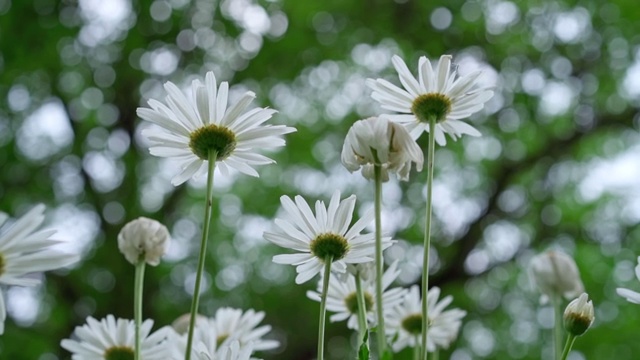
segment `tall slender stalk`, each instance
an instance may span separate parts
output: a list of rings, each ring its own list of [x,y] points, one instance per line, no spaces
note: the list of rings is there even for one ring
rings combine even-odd
[[[564,349],[561,356],[560,360],[566,360],[568,356],[568,355],[571,350],[576,338],[576,336],[572,334],[569,334],[566,341]]]
[[[436,121],[435,117],[431,117],[429,121],[427,165],[427,194],[425,220],[425,228],[423,258],[422,287],[422,334],[421,359],[428,360],[428,353],[426,349],[428,326],[428,306],[427,299],[429,284],[429,270],[430,248],[431,225],[432,203],[432,195],[434,168],[435,136],[435,127]]]
[[[325,268],[323,280],[323,284],[321,297],[320,310],[319,322],[318,339],[318,347],[317,360],[324,360],[324,337],[326,317],[326,302],[329,283],[331,271],[331,265],[333,260],[332,256],[328,256],[325,260]]]
[[[198,312],[200,291],[201,281],[204,269],[206,255],[206,251],[211,220],[214,169],[218,153],[214,150],[209,150],[206,196],[205,212],[203,229],[198,260],[198,265],[190,314],[190,318],[187,343],[185,356],[185,360],[190,360],[191,356],[191,351],[193,344],[193,339],[196,317]]]
[[[368,330],[368,327],[366,313],[367,313],[366,304],[362,287],[360,274],[356,272],[355,276],[356,294],[358,307],[358,311],[357,315],[358,319],[358,326],[359,330],[358,335],[358,348],[359,350],[364,341],[364,337]]]
[[[554,310],[554,320],[555,324],[554,329],[554,342],[553,340],[554,348],[554,358],[558,360],[560,359],[562,351],[562,341],[564,329],[563,324],[563,316],[561,306],[561,296],[554,296],[551,298]]]
[[[420,359],[421,351],[420,341],[420,337],[419,335],[415,335],[415,346],[413,349],[413,360],[418,360]]]
[[[143,290],[144,278],[144,274],[146,262],[143,255],[141,254],[135,267],[134,294],[134,312],[135,334],[135,349],[134,360],[141,360],[140,330],[142,319]]]
[[[382,173],[381,172],[381,165],[374,165],[375,199],[375,260],[376,282],[376,295],[377,327],[378,356],[382,357],[385,351],[386,345],[384,317],[383,307],[384,307],[382,294],[383,290],[382,278],[383,276],[383,268],[381,222]]]

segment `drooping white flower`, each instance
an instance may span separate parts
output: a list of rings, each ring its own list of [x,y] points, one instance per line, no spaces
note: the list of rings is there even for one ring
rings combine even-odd
[[[373,219],[374,215],[373,211],[369,211],[350,228],[356,199],[353,195],[341,201],[340,194],[337,190],[332,197],[327,209],[323,201],[317,201],[315,205],[315,215],[304,199],[300,196],[295,196],[295,203],[287,196],[281,196],[281,203],[289,219],[276,219],[274,224],[278,227],[274,232],[265,232],[263,236],[267,240],[279,246],[300,252],[296,254],[286,254],[274,256],[273,261],[277,263],[294,265],[298,274],[295,280],[297,284],[301,284],[311,279],[323,269],[327,258],[332,257],[332,272],[345,273],[347,264],[365,263],[373,260],[375,248],[375,238],[373,233],[367,234],[360,233]],[[390,238],[382,238],[383,249],[393,244]]]
[[[0,212],[0,285],[36,286],[41,282],[39,278],[25,275],[33,273],[48,271],[71,265],[79,260],[79,255],[66,253],[53,247],[61,242],[50,238],[56,230],[38,230],[44,220],[44,214],[45,206],[41,204],[34,207],[21,217],[17,219],[11,224],[3,226],[9,217],[5,214]],[[0,290],[0,334],[4,333],[4,324],[6,317],[6,310],[2,292]]]
[[[64,339],[61,343],[62,347],[72,353],[72,360],[101,360],[133,358],[135,345],[135,325],[133,320],[117,319],[112,315],[108,315],[105,319],[99,321],[91,317],[87,318],[87,324],[76,327],[73,339]],[[167,360],[167,338],[170,328],[164,327],[151,334],[153,321],[149,319],[142,323],[140,329],[141,343],[141,358],[148,360]]]
[[[389,312],[386,319],[388,338],[393,340],[392,347],[396,353],[408,346],[413,347],[421,343],[422,313],[420,292],[418,286],[412,286],[404,298],[404,302]],[[433,352],[439,349],[447,349],[452,342],[456,339],[462,322],[461,320],[466,314],[465,310],[455,309],[444,310],[453,300],[452,296],[447,296],[438,302],[440,291],[439,287],[433,287],[428,291],[427,300],[428,311],[427,352]]]
[[[417,170],[421,172],[424,160],[422,151],[403,126],[382,117],[372,117],[367,119],[357,121],[350,129],[347,134],[343,147],[341,158],[343,165],[351,172],[362,170],[362,175],[368,179],[374,179],[374,165],[381,166],[382,181],[389,181],[389,172],[396,173],[399,179],[407,181],[410,173],[412,162],[416,164]]]
[[[545,303],[555,297],[564,297],[569,300],[574,298],[584,292],[584,286],[580,278],[579,271],[575,262],[571,257],[562,252],[556,251],[548,251],[534,257],[529,264],[529,271],[531,276],[542,293],[541,299],[541,303]]]
[[[213,72],[207,72],[204,84],[197,80],[192,83],[192,100],[188,99],[174,83],[167,82],[164,87],[167,92],[166,105],[154,99],[148,101],[150,108],[137,108],[138,117],[160,126],[162,129],[146,129],[142,134],[151,142],[150,153],[155,156],[173,158],[181,162],[182,171],[171,180],[176,187],[191,178],[206,173],[210,151],[216,151],[216,165],[224,175],[228,173],[228,168],[232,168],[242,173],[258,177],[257,173],[253,166],[273,163],[273,160],[257,153],[256,149],[268,149],[284,146],[285,142],[281,135],[294,132],[294,128],[281,125],[263,125],[276,111],[272,109],[256,108],[245,111],[256,95],[252,92],[247,92],[234,104],[227,106],[228,92],[228,82],[222,82],[218,88],[216,79]]]
[[[481,110],[486,102],[493,96],[493,91],[483,88],[472,90],[481,72],[475,72],[456,79],[456,71],[451,72],[451,55],[445,55],[441,56],[435,72],[430,61],[425,57],[420,57],[418,67],[419,73],[417,79],[412,75],[404,61],[399,56],[393,55],[392,62],[397,72],[403,88],[398,87],[383,79],[368,79],[367,84],[373,91],[372,98],[381,104],[382,108],[405,115],[387,115],[393,120],[405,125],[413,138],[417,138],[425,131],[429,132],[429,121],[432,117],[436,122],[434,135],[437,143],[441,145],[446,145],[445,132],[455,140],[465,134],[473,136],[481,136],[480,132],[470,125],[461,120]]]
[[[579,297],[570,302],[566,308],[563,317],[564,327],[571,335],[579,336],[585,333],[595,320],[593,301],[588,300],[588,296],[586,293],[582,293]]]
[[[358,330],[359,326],[358,321],[358,309],[357,292],[355,276],[348,271],[345,276],[334,276],[330,277],[327,295],[327,310],[336,313],[330,316],[330,321],[335,322],[342,321],[347,319],[347,328]],[[388,311],[399,305],[403,300],[407,290],[403,288],[396,288],[388,289],[395,279],[399,276],[400,272],[397,268],[397,260],[387,269],[383,275],[382,283],[383,293],[383,311]],[[364,296],[366,312],[369,328],[373,327],[377,324],[375,292],[376,287],[375,278],[375,267],[366,267],[368,274],[361,277],[361,286]],[[311,299],[320,302],[321,298],[322,286],[323,279],[321,278],[318,285],[318,292],[308,291],[307,296]]]
[[[617,288],[616,290],[617,294],[623,297],[628,301],[632,303],[639,304],[640,304],[640,293],[624,288]],[[640,281],[640,257],[638,257],[638,264],[635,268],[635,273],[638,280]]]
[[[129,222],[123,227],[118,235],[118,246],[120,251],[130,263],[135,265],[140,261],[141,257],[150,265],[155,266],[159,264],[161,257],[165,254],[166,248],[170,240],[170,235],[168,229],[158,221],[144,217],[139,218]]]
[[[224,350],[227,355],[239,356],[247,353],[247,347],[249,355],[254,351],[259,351],[275,349],[279,346],[279,342],[275,340],[263,339],[264,335],[271,331],[271,326],[267,325],[258,326],[265,316],[265,312],[257,312],[252,309],[246,311],[225,307],[217,310],[215,316],[211,318],[198,316],[194,332],[192,354],[193,358],[204,353],[217,360],[225,347],[230,349]],[[172,330],[170,336],[171,355],[173,360],[183,360],[185,352],[188,334]],[[234,350],[230,347],[234,342],[238,343],[238,351]],[[184,330],[181,323],[179,331]]]

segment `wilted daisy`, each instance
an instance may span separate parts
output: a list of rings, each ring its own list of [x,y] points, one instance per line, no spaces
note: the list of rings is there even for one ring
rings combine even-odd
[[[348,271],[345,276],[334,276],[330,278],[327,296],[327,310],[336,313],[329,317],[332,322],[342,321],[348,318],[347,325],[348,328],[358,330],[358,310],[357,291],[355,277]],[[400,273],[397,267],[397,260],[387,270],[383,276],[383,310],[389,310],[395,307],[401,303],[407,290],[403,288],[398,288],[388,289]],[[369,266],[364,270],[370,273],[361,278],[361,287],[364,294],[366,314],[369,325],[371,327],[376,325],[375,278],[375,267]],[[319,302],[321,300],[322,284],[322,278],[318,284],[318,292],[308,291],[307,296],[311,299]]]
[[[168,82],[163,86],[167,92],[166,105],[154,99],[150,99],[148,103],[151,108],[138,108],[137,113],[139,117],[162,127],[144,130],[143,135],[151,142],[150,153],[155,156],[173,158],[181,162],[182,171],[172,179],[172,184],[177,186],[191,178],[206,173],[209,156],[211,151],[216,153],[217,166],[223,174],[228,174],[228,167],[249,175],[259,176],[253,166],[274,163],[271,159],[257,153],[256,148],[261,150],[284,146],[285,142],[280,136],[296,130],[283,125],[261,125],[277,111],[272,109],[258,108],[245,111],[256,95],[252,92],[247,92],[235,103],[228,107],[228,82],[222,82],[218,89],[216,79],[213,72],[207,72],[204,85],[196,79],[192,84],[192,99],[188,99],[175,84]]]
[[[113,315],[109,315],[100,321],[91,317],[87,318],[87,324],[75,328],[73,339],[64,339],[61,343],[62,347],[72,353],[72,360],[100,360],[133,359],[135,342],[135,329],[134,320],[116,319]],[[167,360],[167,337],[169,333],[169,328],[162,328],[151,334],[153,320],[147,320],[142,323],[141,330],[141,358],[145,360]]]
[[[529,267],[529,273],[542,293],[541,299],[541,303],[546,303],[550,299],[564,297],[569,300],[574,298],[584,292],[584,286],[581,280],[578,268],[573,258],[562,252],[558,251],[547,251],[532,258]]]
[[[362,175],[368,179],[374,179],[374,165],[381,166],[382,181],[389,181],[389,172],[396,173],[399,179],[407,181],[410,173],[412,162],[416,164],[417,170],[421,172],[424,160],[422,151],[403,126],[392,122],[382,117],[373,117],[358,121],[349,129],[343,147],[341,158],[343,165],[351,172],[362,170]]]
[[[118,246],[120,251],[130,263],[136,265],[141,257],[150,265],[155,266],[159,264],[161,258],[165,253],[167,244],[170,240],[170,235],[168,229],[158,221],[144,217],[140,217],[128,223],[123,227],[118,235]]]
[[[343,273],[346,269],[346,265],[368,262],[373,260],[375,248],[374,234],[361,234],[362,230],[373,220],[374,214],[371,210],[349,228],[355,206],[356,197],[353,195],[341,201],[340,194],[337,190],[332,197],[327,209],[323,201],[317,201],[315,205],[315,215],[304,199],[300,196],[295,196],[295,203],[287,196],[281,196],[281,203],[289,219],[275,219],[277,228],[275,232],[264,232],[264,238],[274,244],[300,252],[299,254],[287,254],[274,256],[273,261],[277,263],[294,265],[298,274],[296,278],[296,283],[301,284],[311,279],[323,269],[327,258],[332,258],[332,271]],[[391,246],[391,238],[383,238],[383,248]]]
[[[461,320],[466,314],[465,310],[455,309],[444,310],[453,300],[452,296],[447,296],[438,302],[440,290],[437,286],[429,289],[427,297],[428,311],[427,352],[433,352],[439,349],[446,349],[456,339],[462,322]],[[388,312],[388,316],[385,320],[388,326],[387,331],[390,339],[395,339],[392,344],[393,351],[397,352],[408,346],[413,347],[421,343],[422,315],[420,292],[418,286],[412,286],[400,306],[395,307],[392,311]]]
[[[640,293],[624,288],[617,288],[616,290],[617,294],[623,297],[628,301],[632,303],[639,304],[640,304]],[[640,281],[640,257],[638,257],[638,264],[635,268],[635,273],[638,280]]]
[[[40,278],[26,275],[30,274],[53,270],[73,264],[79,260],[79,255],[66,253],[52,248],[61,242],[50,238],[56,230],[37,230],[43,222],[45,206],[41,204],[34,207],[21,217],[8,225],[4,225],[9,217],[5,214],[0,212],[0,284],[8,285],[33,286],[40,284]],[[0,290],[0,334],[4,333],[4,322],[6,318],[6,310],[3,296]]]
[[[455,140],[462,135],[480,136],[480,132],[470,125],[460,120],[466,118],[482,109],[485,103],[493,96],[493,92],[485,88],[472,90],[481,72],[478,71],[456,79],[456,71],[451,71],[451,55],[442,55],[435,72],[430,61],[424,56],[419,59],[417,80],[411,73],[402,59],[395,54],[391,60],[397,72],[403,88],[398,87],[383,79],[369,79],[366,84],[373,90],[372,98],[380,103],[382,108],[407,115],[387,115],[393,120],[406,126],[413,138],[417,138],[425,131],[429,132],[429,120],[435,120],[435,140],[441,145],[446,145],[445,132]]]

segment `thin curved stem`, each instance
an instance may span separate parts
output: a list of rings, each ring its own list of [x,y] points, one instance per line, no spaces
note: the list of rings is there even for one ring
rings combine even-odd
[[[326,317],[326,302],[329,283],[331,271],[331,265],[333,260],[332,256],[329,256],[324,260],[325,264],[325,268],[323,280],[323,285],[321,297],[320,310],[319,324],[318,339],[318,347],[317,360],[324,360],[324,337]]]
[[[563,316],[561,306],[561,296],[553,296],[552,302],[554,309],[554,320],[555,324],[554,331],[554,358],[558,360],[560,359],[562,351],[562,340],[564,331],[562,317]]]
[[[374,165],[375,199],[375,260],[376,282],[376,298],[377,324],[378,356],[382,357],[385,351],[386,345],[383,302],[383,296],[382,298],[383,288],[382,280],[383,274],[383,265],[382,248],[381,219],[382,175],[380,165]]]
[[[568,355],[572,348],[576,338],[576,336],[572,334],[569,334],[566,341],[565,346],[560,359],[562,360],[566,360],[568,356]]]
[[[356,273],[355,277],[356,293],[358,307],[358,311],[357,315],[358,319],[358,329],[359,327],[358,336],[358,348],[359,350],[364,341],[364,337],[368,330],[368,326],[367,322],[366,313],[367,312],[365,299],[364,297],[364,293],[362,289],[361,278],[359,273]]]
[[[428,360],[428,353],[426,349],[428,328],[428,306],[427,299],[429,284],[429,270],[430,248],[432,201],[432,195],[434,168],[435,136],[435,129],[436,119],[432,116],[429,120],[428,145],[427,176],[427,194],[425,220],[425,228],[423,258],[422,287],[422,332],[421,351],[423,360]]]
[[[145,263],[144,255],[141,255],[135,267],[134,294],[134,311],[135,333],[135,349],[134,360],[141,360],[140,330],[142,319],[144,275],[146,261]]]
[[[215,165],[217,158],[217,152],[213,150],[209,150],[206,196],[204,223],[198,260],[198,265],[192,302],[191,307],[187,343],[185,356],[185,360],[190,360],[191,356],[191,350],[193,346],[193,339],[196,317],[198,312],[200,291],[201,281],[204,270],[206,251],[211,220],[213,187],[213,181]]]

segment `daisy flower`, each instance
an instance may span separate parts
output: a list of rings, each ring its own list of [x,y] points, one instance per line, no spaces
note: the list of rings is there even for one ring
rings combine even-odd
[[[176,187],[191,178],[206,173],[210,153],[215,151],[217,166],[223,175],[227,175],[230,168],[252,176],[259,176],[253,166],[273,163],[273,160],[257,153],[254,149],[267,149],[280,147],[286,145],[281,135],[294,132],[294,128],[281,125],[263,125],[276,111],[272,109],[256,108],[246,111],[248,106],[255,97],[254,92],[245,92],[235,104],[227,106],[229,87],[227,82],[222,82],[218,88],[214,72],[207,72],[204,84],[197,80],[192,82],[192,99],[188,99],[175,84],[168,82],[163,86],[167,92],[166,104],[151,98],[148,103],[151,108],[137,108],[137,116],[161,127],[147,129],[142,133],[151,144],[150,153],[155,156],[173,158],[180,162],[182,171],[171,180]]]
[[[543,304],[557,297],[563,297],[570,300],[578,296],[584,292],[584,286],[581,280],[578,268],[573,258],[563,252],[557,251],[547,251],[533,257],[528,268],[530,275],[542,293],[540,301]]]
[[[420,148],[403,126],[380,117],[373,117],[357,121],[350,129],[347,134],[342,151],[341,158],[343,165],[351,172],[362,170],[362,175],[368,179],[374,179],[374,165],[381,166],[382,181],[389,181],[389,172],[396,173],[400,180],[408,181],[412,163],[416,164],[417,170],[421,172],[424,160],[423,154]]]
[[[267,240],[279,246],[301,252],[297,254],[276,255],[272,258],[275,263],[295,265],[298,274],[295,280],[297,284],[301,284],[311,279],[323,269],[327,258],[331,258],[332,264],[331,270],[340,273],[345,273],[347,264],[355,264],[373,261],[375,249],[375,238],[373,233],[367,234],[360,233],[373,219],[374,215],[373,210],[369,211],[359,220],[353,226],[349,227],[352,220],[356,197],[353,195],[341,201],[340,192],[336,191],[330,201],[328,209],[322,201],[317,201],[315,205],[315,215],[304,199],[300,196],[295,196],[295,202],[287,196],[281,196],[281,203],[289,219],[276,219],[275,224],[278,228],[273,232],[265,232],[263,236]],[[391,238],[383,238],[383,248],[392,245]]]
[[[616,290],[617,294],[623,297],[628,301],[632,303],[639,304],[640,304],[640,293],[624,288],[617,288]],[[638,280],[640,280],[640,257],[638,257],[638,264],[635,268],[635,273]]]
[[[50,239],[56,230],[37,230],[43,222],[45,206],[41,204],[34,207],[20,218],[16,220],[11,224],[5,225],[8,218],[6,214],[0,212],[0,284],[8,285],[33,286],[40,284],[41,280],[37,277],[27,275],[34,273],[48,271],[71,265],[79,260],[79,256],[62,252],[52,248],[61,241]],[[6,317],[6,310],[2,294],[0,290],[0,334],[4,333],[4,324]]]
[[[117,319],[112,315],[108,315],[105,319],[99,321],[90,316],[87,320],[87,324],[77,327],[74,332],[75,339],[64,339],[61,343],[62,347],[72,353],[72,360],[100,360],[123,359],[133,359],[135,343],[135,325],[133,320]],[[153,325],[153,321],[149,319],[142,323],[140,331],[141,341],[141,358],[148,360],[167,360],[167,339],[169,328],[163,327],[151,335],[151,329]]]
[[[412,286],[406,296],[402,305],[398,306],[388,313],[389,318],[385,319],[388,326],[387,332],[391,339],[395,339],[392,345],[393,351],[398,352],[408,346],[413,347],[420,344],[421,340],[422,314],[420,292],[418,286]],[[464,310],[456,309],[443,310],[453,301],[452,296],[447,296],[438,302],[440,291],[439,287],[434,287],[429,290],[427,297],[429,320],[428,318],[427,351],[433,352],[439,349],[446,349],[457,337],[461,324],[461,320],[466,314]]]
[[[355,276],[348,272],[343,276],[334,276],[330,278],[327,296],[327,309],[335,313],[330,317],[330,321],[335,322],[342,321],[347,319],[347,328],[358,330],[358,310],[357,293]],[[387,290],[400,273],[397,267],[397,260],[387,270],[383,276],[383,310],[391,309],[399,305],[403,300],[407,290],[402,288],[395,288]],[[375,279],[375,268],[372,266],[366,266],[364,270],[369,273],[361,277],[361,284],[364,295],[367,319],[370,327],[376,326],[377,321],[376,313],[375,292],[376,288]],[[308,291],[306,296],[315,301],[321,302],[322,278],[318,285],[318,292]]]
[[[238,341],[234,341],[229,344],[222,346],[217,352],[211,353],[201,341],[196,348],[198,360],[251,360],[252,348],[250,344],[241,348]]]
[[[486,102],[493,96],[493,91],[483,88],[472,90],[481,72],[478,71],[456,79],[456,71],[451,71],[451,55],[442,55],[435,71],[427,58],[423,56],[419,60],[417,80],[411,73],[402,59],[398,55],[393,55],[392,62],[399,76],[403,88],[398,87],[383,79],[367,79],[367,85],[373,90],[372,98],[381,104],[382,108],[406,115],[387,115],[391,120],[404,124],[414,139],[418,138],[424,131],[429,132],[429,120],[435,120],[434,136],[437,143],[441,145],[446,145],[445,132],[455,140],[462,135],[481,136],[480,132],[470,125],[461,120],[481,110]]]

